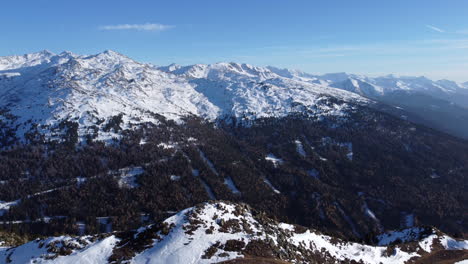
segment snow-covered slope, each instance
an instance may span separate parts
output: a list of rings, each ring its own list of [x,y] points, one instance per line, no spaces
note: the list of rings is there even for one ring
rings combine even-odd
[[[46,50],[36,53],[26,54],[22,56],[14,56],[0,57],[0,71],[4,71],[21,68],[35,66],[41,64],[50,62],[50,61],[54,54]]]
[[[161,115],[169,119],[179,120],[184,116],[193,115],[212,120],[229,116],[253,119],[262,117],[281,116],[298,111],[317,116],[330,115],[345,115],[347,109],[351,108],[353,103],[366,104],[367,100],[357,95],[319,84],[314,84],[282,77],[266,68],[254,67],[246,64],[222,63],[210,65],[196,65],[183,67],[175,65],[158,68],[151,65],[137,62],[113,51],[106,51],[97,55],[85,56],[65,52],[57,55],[45,51],[21,56],[0,57],[0,107],[5,110],[1,112],[0,121],[16,129],[16,135],[20,138],[33,129],[46,134],[49,138],[53,138],[54,129],[63,121],[78,122],[78,134],[82,136],[87,134],[96,132],[100,138],[112,137],[112,131],[104,132],[107,120],[120,116],[122,128],[127,128],[134,124],[147,122],[158,123],[156,115]],[[327,99],[333,97],[344,101],[338,103],[327,103]]]
[[[418,229],[404,230],[382,235],[379,239],[380,246],[372,246],[344,241],[321,234],[317,231],[274,221],[244,204],[212,201],[184,210],[169,218],[160,224],[145,227],[131,233],[116,233],[99,236],[71,237],[66,236],[36,240],[15,248],[3,248],[0,252],[0,263],[24,264],[28,263],[104,263],[111,261],[139,264],[162,263],[182,264],[199,263],[215,263],[249,256],[250,260],[259,257],[266,259],[278,259],[295,263],[347,263],[354,261],[361,263],[402,263],[422,257],[438,250],[468,250],[468,241],[458,241],[431,229]],[[397,239],[406,243],[404,245],[390,246]]]
[[[113,249],[120,240],[112,235],[102,238],[90,236],[78,237],[61,236],[43,239],[38,239],[27,243],[16,248],[0,248],[0,263],[47,263],[66,264],[79,263],[96,264],[107,263],[107,259],[111,256]]]
[[[0,106],[8,109],[10,114],[18,118],[10,121],[14,126],[19,125],[17,134],[20,138],[36,124],[42,125],[38,130],[48,133],[62,121],[66,120],[78,122],[80,135],[93,132],[93,126],[100,127],[99,132],[101,132],[106,120],[114,116],[122,115],[123,125],[127,126],[133,123],[156,122],[155,113],[171,118],[192,114],[212,119],[216,117],[219,109],[208,101],[206,97],[194,90],[192,86],[182,79],[155,69],[149,65],[138,63],[124,56],[111,51],[107,51],[100,54],[89,56],[81,56],[65,53],[54,55],[47,53],[40,53],[36,56],[25,56],[34,58],[33,62],[25,63],[18,59],[2,58],[1,62],[13,60],[14,64],[4,66],[7,70],[0,71]],[[15,69],[15,65],[22,66]]]
[[[222,110],[220,114],[253,119],[261,117],[273,117],[284,116],[293,112],[309,112],[314,115],[345,115],[347,110],[351,109],[353,104],[364,104],[370,102],[359,96],[317,83],[309,83],[297,78],[293,79],[280,76],[268,68],[256,67],[248,64],[228,63],[205,65],[200,64],[182,67],[178,67],[170,73],[186,78],[193,87],[209,99],[215,106]],[[326,102],[329,97],[338,99],[345,104],[327,104]],[[164,67],[159,69],[168,69]]]

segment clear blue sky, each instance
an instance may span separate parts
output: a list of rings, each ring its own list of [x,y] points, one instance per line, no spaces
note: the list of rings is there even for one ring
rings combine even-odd
[[[425,75],[432,78],[450,78],[459,81],[468,81],[468,0],[397,0],[385,1],[369,0],[285,1],[274,0],[226,1],[222,0],[156,1],[83,0],[77,1],[59,0],[2,1],[0,20],[0,56],[33,52],[45,49],[55,52],[67,50],[82,54],[92,54],[111,49],[127,55],[137,60],[162,65],[174,62],[180,64],[207,63],[222,61],[244,62],[260,66],[269,65],[299,69],[313,73],[338,72],[344,71],[352,73],[379,74]]]

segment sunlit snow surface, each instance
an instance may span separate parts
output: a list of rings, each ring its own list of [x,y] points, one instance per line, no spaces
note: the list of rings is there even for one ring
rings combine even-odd
[[[300,156],[305,157],[306,155],[306,153],[303,147],[303,145],[301,141],[299,140],[295,140],[294,142],[296,145],[296,150]]]
[[[70,264],[74,263],[91,264],[98,264],[107,263],[108,257],[112,254],[112,250],[119,241],[114,235],[95,242],[89,240],[90,237],[83,237],[79,240],[69,237],[64,236],[60,237],[50,238],[41,241],[45,244],[56,243],[70,243],[78,248],[71,254],[67,256],[62,256],[52,259],[47,259],[48,256],[54,256],[48,252],[46,247],[40,245],[39,241],[32,241],[17,248],[5,249],[7,248],[0,249],[0,263],[24,264],[31,263]],[[6,261],[7,256],[10,256],[11,262]]]
[[[14,201],[10,201],[8,202],[0,201],[0,216],[4,215],[6,211],[7,211],[13,206],[17,205],[20,201],[21,200],[18,200]]]
[[[284,161],[280,158],[276,157],[274,154],[270,153],[265,157],[265,161],[266,160],[273,163],[274,167],[278,167],[276,166],[281,165]]]
[[[141,174],[145,172],[144,171],[142,167],[125,167],[127,168],[123,168],[116,171],[111,171],[107,174],[112,175],[118,179],[119,188],[120,187],[124,187],[133,188],[138,187],[137,180],[136,182],[136,177]]]
[[[264,178],[265,185],[266,183],[272,190],[274,192],[278,194],[282,193],[281,192],[273,186],[273,184],[266,178]]]

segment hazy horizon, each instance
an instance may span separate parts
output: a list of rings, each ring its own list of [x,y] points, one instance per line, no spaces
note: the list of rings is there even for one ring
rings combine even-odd
[[[296,68],[292,68],[282,67],[275,65],[261,65],[253,64],[248,62],[240,61],[217,61],[209,63],[182,64],[175,62],[171,62],[167,64],[159,64],[142,60],[135,60],[142,63],[147,63],[152,64],[156,66],[167,66],[171,65],[188,66],[196,64],[206,64],[227,63],[231,63],[248,64],[253,66],[262,67],[274,67],[279,69],[283,69],[294,70],[303,72],[307,74],[316,75],[335,74],[344,73],[352,75],[361,75],[372,78],[375,77],[395,76],[396,77],[424,77],[433,81],[441,80],[445,80],[455,81],[458,83],[463,83],[468,82],[462,79],[458,81],[445,78],[432,78],[423,74],[417,75],[418,74],[413,75],[392,73],[362,73],[338,71],[332,72],[310,72],[302,69]],[[57,55],[62,54],[60,53],[70,52],[76,55],[86,56],[90,56],[98,54],[106,51],[110,49],[99,52],[91,54],[92,53],[82,54],[68,50],[58,51],[54,51],[47,49],[43,49],[45,50],[33,51],[29,53],[1,55],[0,57],[17,56],[22,56],[27,54],[38,53],[47,51]],[[131,59],[135,59],[126,54],[115,50],[110,50],[119,53],[130,58]]]

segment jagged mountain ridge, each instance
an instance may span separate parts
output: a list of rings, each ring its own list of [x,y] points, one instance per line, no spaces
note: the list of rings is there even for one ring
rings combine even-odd
[[[54,129],[63,121],[77,122],[79,135],[97,133],[98,138],[104,138],[102,128],[104,120],[121,115],[122,124],[127,128],[134,124],[149,122],[157,123],[156,115],[161,115],[169,119],[178,120],[182,117],[192,115],[212,120],[228,116],[251,119],[262,117],[281,117],[290,113],[307,111],[318,117],[326,115],[345,115],[346,109],[352,108],[350,104],[367,104],[368,100],[358,95],[337,89],[281,77],[268,69],[232,63],[221,63],[210,65],[197,65],[186,67],[172,67],[175,73],[165,72],[149,64],[139,63],[113,51],[108,51],[87,57],[66,52],[57,55],[45,51],[40,53],[0,58],[0,106],[12,116],[2,118],[4,123],[17,128],[16,137],[23,138],[26,132],[37,130],[50,138],[54,138]],[[325,104],[328,98],[338,98],[342,103]]]
[[[388,75],[377,77],[343,73],[333,73],[321,75],[315,75],[296,70],[282,69],[270,66],[263,68],[256,67],[246,64],[231,63],[230,67],[246,74],[256,73],[267,78],[275,78],[273,74],[295,81],[331,88],[336,88],[354,93],[378,102],[378,104],[371,103],[370,106],[398,117],[433,128],[458,137],[467,139],[468,133],[468,114],[468,88],[467,83],[459,83],[448,80],[441,80],[433,81],[422,76],[417,77]],[[219,79],[217,75],[209,76],[214,65],[203,65],[181,66],[175,64],[160,68],[161,70],[192,78],[204,78]]]
[[[28,65],[14,69],[8,67],[2,71],[3,75],[1,82],[2,93],[1,97],[2,106],[6,106],[10,113],[19,118],[11,122],[19,126],[19,138],[22,133],[31,129],[30,120],[34,123],[53,127],[63,120],[71,120],[79,122],[80,134],[90,133],[90,127],[99,123],[99,119],[107,119],[123,113],[124,124],[148,122],[157,122],[152,115],[156,113],[167,116],[171,116],[175,114],[199,114],[195,105],[202,105],[208,114],[217,112],[216,108],[196,93],[188,93],[187,84],[175,77],[154,69],[150,65],[140,64],[124,56],[111,51],[107,51],[100,54],[89,56],[79,56],[68,53],[56,55],[41,52],[42,60],[36,59],[32,62],[27,62],[29,57],[41,57],[30,55],[26,56],[26,63],[18,63],[14,65]]]
[[[0,263],[22,264],[27,262],[42,263],[170,263],[178,264],[201,263],[218,263],[237,259],[246,263],[254,263],[260,260],[270,263],[281,260],[285,263],[348,263],[352,261],[369,264],[374,263],[401,263],[437,260],[438,255],[443,254],[446,260],[458,260],[463,259],[468,248],[468,241],[456,240],[435,229],[427,228],[412,228],[386,233],[376,238],[377,246],[373,246],[343,241],[303,227],[278,222],[244,204],[218,201],[212,201],[183,210],[160,223],[140,228],[135,231],[124,233],[115,232],[99,236],[69,237],[67,236],[39,239],[14,248],[1,248],[0,253]]]
[[[391,93],[395,91],[404,91],[421,92],[434,95],[438,98],[449,98],[454,94],[466,94],[468,91],[468,82],[464,83],[459,83],[445,79],[433,81],[423,76],[397,76],[392,74],[384,76],[372,77],[354,74],[349,74],[344,72],[338,73],[331,73],[320,75],[316,75],[297,70],[282,69],[271,66],[263,67],[256,67],[248,64],[228,63],[219,63],[212,65],[205,65],[199,64],[187,66],[182,66],[174,64],[167,66],[157,67],[163,71],[170,72],[179,75],[189,76],[193,78],[206,78],[210,68],[216,68],[216,65],[231,65],[232,68],[245,73],[263,74],[265,78],[274,78],[275,75],[298,81],[327,86],[337,88],[372,97],[380,96]]]
[[[392,74],[384,76],[372,77],[354,74],[349,74],[344,72],[336,73],[331,73],[320,75],[314,75],[295,70],[281,69],[269,66],[268,68],[279,75],[290,78],[302,79],[303,81],[314,82],[320,81],[324,83],[328,83],[330,86],[338,88],[344,88],[345,84],[351,82],[354,90],[364,95],[383,95],[398,90],[404,90],[418,92],[430,91],[434,92],[447,93],[466,92],[468,88],[467,83],[458,83],[447,79],[433,81],[423,76],[397,76]],[[363,84],[371,87],[368,92],[359,90]]]

